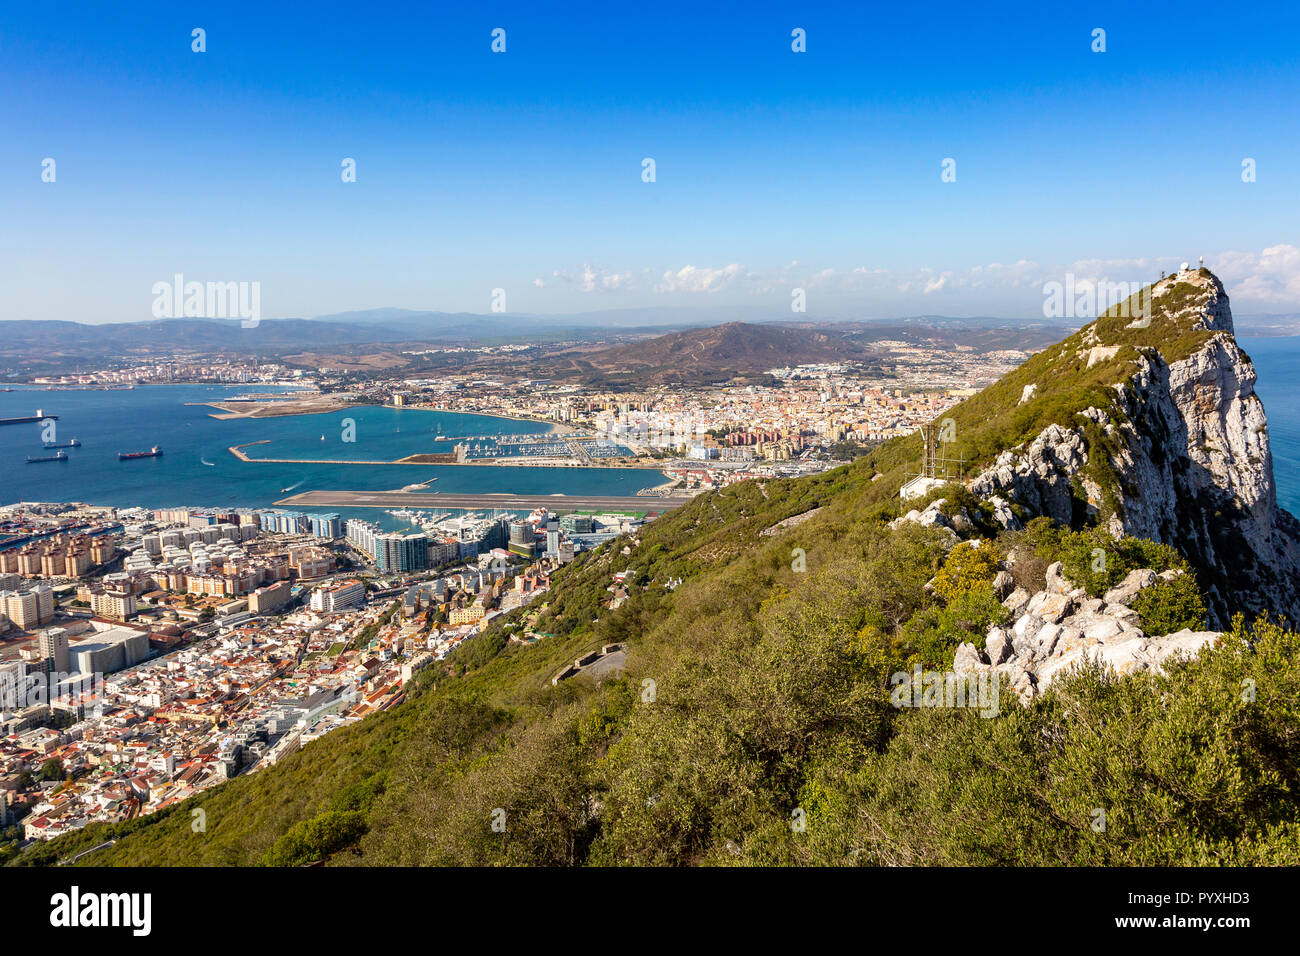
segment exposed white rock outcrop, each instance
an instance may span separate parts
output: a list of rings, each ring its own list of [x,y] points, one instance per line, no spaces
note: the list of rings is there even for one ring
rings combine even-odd
[[[951,518],[943,513],[941,509],[947,499],[940,498],[932,502],[923,510],[913,509],[901,517],[890,522],[889,527],[895,530],[907,523],[936,528],[940,532],[941,542],[946,549],[950,549],[959,542],[958,530],[969,530],[974,526],[963,513]]]
[[[1132,600],[1142,589],[1161,579],[1152,570],[1135,570],[1102,598],[1091,598],[1063,576],[1059,562],[1048,567],[1046,589],[1031,595],[1022,588],[1014,588],[1002,603],[1013,613],[1010,625],[988,630],[983,651],[970,642],[958,646],[953,668],[958,675],[989,674],[1017,693],[1023,703],[1044,692],[1054,678],[1087,661],[1098,661],[1119,675],[1150,669],[1158,670],[1173,655],[1194,656],[1223,635],[1216,631],[1193,632],[1188,630],[1157,637],[1148,637],[1139,625],[1137,612],[1119,599]]]
[[[777,535],[812,518],[822,510],[819,506],[782,520],[760,532],[760,537],[767,537]]]
[[[1118,417],[1097,408],[1086,409],[1111,450],[1089,449],[1083,428],[1053,423],[1030,441],[1004,453],[971,483],[972,492],[984,498],[1014,501],[1031,513],[1066,522],[1081,508],[1096,512],[1108,500],[1107,524],[1114,536],[1129,535],[1167,543],[1182,552],[1199,572],[1212,622],[1225,627],[1233,610],[1268,611],[1300,622],[1300,522],[1277,506],[1270,446],[1263,406],[1254,390],[1255,368],[1235,343],[1228,298],[1217,278],[1207,272],[1186,269],[1155,284],[1152,296],[1158,310],[1166,296],[1161,322],[1177,321],[1183,329],[1214,333],[1192,353],[1169,361],[1155,348],[1143,349],[1115,387]],[[1102,489],[1088,472],[1089,454],[1108,454],[1117,485]],[[1103,358],[1091,327],[1085,334],[1090,364]]]
[[[991,500],[995,497],[1016,500],[1034,515],[1047,515],[1062,523],[1068,523],[1072,517],[1073,499],[1070,478],[1087,463],[1086,443],[1076,431],[1054,424],[1044,429],[1032,442],[1004,452],[998,457],[993,466],[974,479],[970,488],[975,495]]]
[[[1114,357],[1118,352],[1118,346],[1095,346],[1086,351],[1087,363],[1087,368],[1090,368],[1099,363],[1107,361]]]
[[[1003,528],[1009,530],[1018,530],[1022,529],[1022,523],[1012,509],[1010,503],[999,495],[994,495],[988,498],[988,503],[994,507],[993,519]]]

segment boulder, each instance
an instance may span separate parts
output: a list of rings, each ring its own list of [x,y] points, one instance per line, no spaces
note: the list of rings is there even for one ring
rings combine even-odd
[[[951,519],[938,509],[938,505],[942,504],[945,499],[939,499],[918,516],[917,522],[925,527],[952,527]]]
[[[985,662],[981,658],[980,653],[973,643],[963,643],[958,646],[955,654],[953,666],[953,672],[959,675],[966,674]]]
[[[1054,624],[1059,623],[1075,611],[1076,605],[1075,599],[1065,594],[1045,592],[1040,592],[1032,597],[1026,607],[1026,612],[1034,614],[1043,620]]]
[[[1012,631],[1016,638],[1031,638],[1043,625],[1042,620],[1032,613],[1025,613],[1013,624]]]
[[[1035,660],[1043,660],[1051,656],[1063,631],[1062,627],[1053,623],[1045,623],[1035,634],[1033,638],[1034,645],[1032,653]]]
[[[1011,656],[1013,652],[1012,640],[1006,629],[996,627],[989,630],[985,643],[985,651],[991,665],[997,665],[1005,663]]]
[[[1031,598],[1029,592],[1023,588],[1017,587],[1002,602],[1004,607],[1008,609],[1012,614],[1019,615],[1025,610]]]
[[[1023,529],[1022,523],[1012,509],[1009,502],[999,495],[993,495],[987,501],[994,507],[993,520],[1000,526],[1005,529],[1014,531]]]
[[[1109,617],[1103,617],[1084,629],[1083,634],[1092,640],[1103,642],[1122,633],[1123,629],[1116,619]]]
[[[1049,565],[1046,571],[1046,592],[1054,594],[1067,594],[1076,589],[1063,574],[1061,562],[1057,561]]]
[[[1108,604],[1119,604],[1128,605],[1142,589],[1151,585],[1157,580],[1156,573],[1148,569],[1137,569],[1132,571],[1115,587],[1106,592],[1102,599]]]
[[[1135,628],[1139,626],[1139,616],[1137,612],[1131,608],[1123,605],[1116,605],[1107,607],[1107,616],[1113,618],[1118,621],[1124,626]]]

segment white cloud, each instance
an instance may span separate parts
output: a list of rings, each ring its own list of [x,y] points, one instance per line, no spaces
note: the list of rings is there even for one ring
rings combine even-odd
[[[603,267],[585,263],[579,270],[553,270],[553,277],[563,284],[571,285],[586,293],[617,290],[625,287],[632,281],[632,274],[628,272],[623,273],[606,271]],[[535,280],[534,284],[540,287],[540,280]]]
[[[1041,312],[1045,283],[1064,281],[1068,273],[1076,282],[1149,283],[1195,256],[1083,259],[1048,265],[1024,257],[1013,262],[993,262],[957,268],[890,269],[864,264],[852,268],[816,267],[793,259],[773,268],[753,269],[738,263],[716,266],[688,264],[655,274],[648,268],[619,272],[586,263],[579,269],[553,271],[556,283],[585,293],[612,292],[689,299],[696,296],[743,295],[752,300],[786,296],[794,286],[815,290],[820,301],[834,301],[838,307],[875,315],[900,314],[921,310],[957,315],[972,314],[1030,316]],[[1206,263],[1223,281],[1237,312],[1300,311],[1300,247],[1281,243],[1256,252],[1223,252],[1206,258]]]
[[[1041,304],[1044,284],[1063,281],[1068,273],[1077,282],[1109,282],[1150,283],[1186,261],[1196,263],[1194,256],[1166,256],[1120,259],[1082,259],[1062,264],[1046,265],[1024,258],[1010,264],[996,262],[940,271],[928,268],[912,270],[889,270],[862,265],[846,272],[821,271],[816,277],[826,279],[827,290],[842,296],[860,298],[868,305],[873,299],[920,304],[923,297],[950,304],[953,310],[991,314],[1029,314]],[[1257,252],[1223,252],[1206,258],[1206,265],[1221,278],[1237,312],[1300,310],[1300,247],[1283,243]]]
[[[1294,310],[1300,307],[1300,248],[1287,244],[1266,247],[1259,253],[1242,253],[1232,252],[1221,254],[1218,264],[1210,264],[1223,281],[1230,294],[1261,309],[1276,310]]]
[[[749,270],[737,263],[720,268],[699,267],[692,265],[686,265],[676,271],[668,271],[664,273],[660,282],[654,290],[658,292],[716,292],[754,276]]]

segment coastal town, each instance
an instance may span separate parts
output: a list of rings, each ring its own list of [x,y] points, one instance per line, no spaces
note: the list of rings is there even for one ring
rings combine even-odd
[[[422,410],[487,416],[547,425],[551,433],[516,436],[476,436],[461,446],[442,434],[400,463],[561,467],[636,467],[663,470],[669,488],[706,489],[756,477],[794,477],[835,467],[864,446],[910,432],[1024,361],[1030,353],[1019,349],[943,348],[889,340],[875,343],[891,356],[888,367],[852,362],[818,363],[770,368],[758,382],[724,382],[694,386],[652,384],[617,391],[528,376],[489,376],[451,371],[422,376],[298,368],[279,362],[207,361],[130,365],[34,379],[40,388],[125,388],[185,381],[250,385],[249,391],[212,399],[206,412],[216,419],[255,418],[328,413],[375,405],[417,413]],[[259,449],[231,449],[231,453],[250,461],[267,460]],[[518,346],[457,350],[492,353],[520,351]]]
[[[46,839],[96,821],[118,821],[157,811],[221,781],[269,766],[321,736],[402,702],[410,683],[503,613],[544,604],[551,573],[582,551],[633,530],[651,515],[404,515],[410,530],[384,531],[370,521],[274,510],[126,509],[31,503],[0,509],[0,527],[10,545],[0,556],[0,706],[0,809],[11,842]],[[524,616],[510,639],[523,645],[542,640]]]
[[[619,391],[533,377],[486,378],[476,374],[369,375],[297,368],[278,362],[173,360],[38,378],[24,388],[49,391],[39,402],[54,405],[61,390],[129,390],[187,382],[238,386],[194,405],[194,414],[222,421],[390,409],[395,414],[449,413],[506,419],[493,435],[443,435],[437,427],[403,463],[585,469],[637,467],[658,471],[662,481],[627,497],[504,498],[439,495],[426,480],[360,497],[308,488],[269,507],[144,507],[22,502],[0,507],[0,814],[10,848],[84,827],[154,813],[224,780],[271,766],[319,737],[401,703],[420,676],[453,666],[455,650],[503,615],[511,614],[510,641],[526,645],[542,641],[533,612],[546,609],[551,575],[584,552],[626,534],[700,492],[741,481],[812,475],[843,464],[882,440],[912,432],[1027,357],[1021,350],[941,350],[890,341],[889,369],[846,361],[774,367],[755,380],[688,386],[650,383]],[[274,457],[257,441],[228,449],[240,469],[310,462]],[[592,666],[617,666],[617,648],[598,651],[556,675],[557,682]],[[627,599],[627,585],[616,572],[609,581],[610,608]],[[42,410],[23,421],[49,424]]]

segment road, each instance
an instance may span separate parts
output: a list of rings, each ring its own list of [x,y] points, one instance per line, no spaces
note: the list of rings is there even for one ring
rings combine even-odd
[[[81,859],[89,854],[98,850],[112,846],[117,842],[115,837],[79,853],[67,860],[60,861],[58,865],[73,865]]]
[[[369,507],[391,509],[462,509],[476,511],[495,509],[518,511],[529,511],[538,508],[559,512],[584,510],[626,512],[665,511],[689,502],[691,497],[554,495],[477,494],[387,491],[311,491],[289,496],[274,503],[279,507]]]

